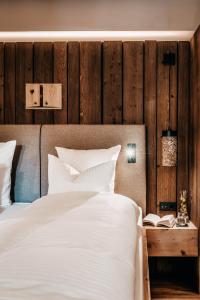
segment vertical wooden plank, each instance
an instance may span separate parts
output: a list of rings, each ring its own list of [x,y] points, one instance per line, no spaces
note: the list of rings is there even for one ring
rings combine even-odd
[[[190,106],[190,137],[189,142],[190,140],[189,165],[189,181],[191,197],[191,216],[194,223],[200,228],[200,217],[199,219],[200,211],[200,207],[199,203],[200,191],[199,185],[200,177],[200,161],[199,163],[200,157],[200,137],[199,139],[200,133],[200,122],[199,118],[200,112],[200,106],[199,102],[200,96],[200,26],[195,33],[191,41],[190,47],[191,53],[191,71],[190,76],[191,80],[190,89],[190,99],[191,97]],[[199,287],[200,289],[200,282]]]
[[[67,44],[64,42],[55,42],[54,45],[54,83],[61,83],[62,85],[62,110],[55,110],[54,113],[54,123],[57,124],[66,124],[67,122]]]
[[[21,124],[26,124],[30,123],[30,125],[33,121],[33,112],[30,110],[26,110],[25,107],[25,87],[26,83],[31,83],[33,80],[33,47],[32,43],[16,43],[16,123]]]
[[[169,66],[167,66],[162,63],[163,59],[163,54],[170,51],[175,53],[177,58],[177,42],[158,42],[157,69],[157,162],[158,166],[157,171],[157,210],[159,214],[159,204],[161,201],[176,202],[176,167],[162,167],[161,162],[161,139],[162,131],[167,129],[170,126],[172,130],[177,130],[177,62],[175,66],[171,66],[171,70],[169,73]],[[169,125],[169,96],[170,98],[170,118],[171,120]],[[169,76],[170,78],[170,84],[169,81]]]
[[[189,150],[189,184],[190,188],[191,206],[191,218],[195,225],[196,224],[197,218],[197,196],[196,185],[197,169],[196,162],[197,158],[196,151],[196,143],[198,136],[197,124],[198,112],[198,104],[196,100],[196,94],[195,96],[196,86],[196,81],[195,83],[197,69],[196,56],[197,52],[196,51],[196,36],[194,35],[191,41],[190,46],[191,59],[190,74],[190,114],[189,137],[189,141],[190,145]]]
[[[95,124],[101,123],[101,42],[81,42],[80,45],[80,123],[87,124]]]
[[[199,101],[200,97],[200,25],[192,38],[190,45],[190,55],[191,59],[190,78],[190,115],[189,138],[189,184],[191,200],[191,219],[199,229],[200,227],[200,205],[199,201],[200,195],[200,189],[199,185],[200,179],[200,117],[200,105]],[[197,289],[200,294],[200,257],[199,255],[197,265]],[[199,237],[199,250],[200,248],[200,236]],[[200,230],[198,234],[200,235]]]
[[[34,45],[34,82],[37,83],[52,83],[53,79],[53,51],[52,43],[48,42],[36,42]],[[51,110],[36,110],[38,111],[34,111],[34,120],[36,124],[44,124],[53,123],[53,111]]]
[[[80,46],[78,42],[68,42],[68,123],[73,124],[78,124],[80,119]]]
[[[3,124],[4,122],[4,44],[2,43],[0,43],[0,124]]]
[[[191,66],[190,71],[191,69],[190,78],[190,99],[191,97],[190,106],[190,130],[189,128],[190,135],[189,142],[190,140],[189,157],[189,180],[191,200],[191,217],[194,223],[198,226],[200,226],[199,215],[199,208],[200,210],[198,189],[199,183],[199,171],[200,173],[198,158],[199,160],[199,143],[198,145],[200,131],[199,130],[199,122],[198,124],[200,108],[199,102],[200,92],[200,45],[199,47],[200,39],[200,27],[195,33],[191,41],[190,47],[191,53]]]
[[[118,124],[122,123],[122,43],[117,41],[109,41],[103,43],[103,123],[110,124]]]
[[[189,72],[190,72],[190,48],[189,42],[179,42],[178,45],[178,154],[177,177],[177,200],[181,192],[179,191],[184,189],[188,190],[188,175],[189,171],[188,162],[189,156],[188,152],[189,144],[188,138],[189,138],[189,96],[190,76]]]
[[[5,84],[4,87],[4,101],[5,119],[5,123],[8,124],[15,124],[16,119],[15,116],[15,49],[15,43],[6,43],[5,46],[5,55],[4,72],[5,70],[4,79]]]
[[[196,54],[195,61],[196,59],[196,63],[195,78],[196,76],[195,83],[196,87],[195,88],[195,101],[197,101],[198,114],[197,119],[198,137],[196,141],[197,163],[196,168],[197,166],[197,175],[196,179],[197,181],[196,185],[197,189],[197,200],[196,200],[198,204],[197,218],[196,216],[197,221],[197,225],[200,229],[200,205],[199,201],[200,197],[200,153],[200,105],[199,101],[200,97],[200,27],[199,27],[195,35],[195,42]],[[199,284],[199,288],[200,290],[200,286]]]
[[[123,123],[128,124],[143,124],[143,65],[143,42],[124,42],[123,45]]]
[[[198,111],[197,114],[196,122],[197,122],[196,126],[197,130],[197,134],[195,142],[196,146],[196,166],[197,170],[196,179],[196,186],[197,190],[196,194],[197,198],[196,201],[198,206],[196,207],[197,209],[197,214],[196,218],[197,222],[197,225],[200,229],[200,205],[199,201],[200,197],[200,151],[200,101],[199,103],[200,95],[200,25],[195,35],[195,54],[196,52],[195,61],[196,66],[195,69],[195,79],[194,85],[195,83],[195,88],[194,101],[198,103],[197,104],[196,106]],[[199,288],[200,290],[200,286],[199,284]]]
[[[192,209],[196,210],[196,224],[198,227],[200,229],[200,205],[199,201],[200,197],[200,147],[200,101],[199,103],[200,95],[200,25],[194,35],[195,40],[194,44],[195,52],[194,50],[195,55],[194,60],[194,79],[193,77],[194,83],[194,92],[193,97],[194,95],[195,108],[197,108],[197,112],[195,122],[195,128],[197,132],[196,131],[195,138],[195,146],[196,148],[195,152],[196,156],[196,179],[195,177],[196,182],[195,186],[196,188],[196,197],[195,202],[196,200],[196,206]],[[197,281],[198,291],[200,294],[200,255],[199,255],[198,260],[197,273],[198,271],[198,277]],[[200,230],[199,231],[199,254],[200,254]]]
[[[157,213],[157,187],[156,189],[157,181],[157,147],[156,122],[157,124],[156,107],[156,97],[157,65],[157,44],[154,40],[145,42],[144,67],[144,118],[147,131],[146,139],[147,151],[147,208],[147,212],[153,213]]]

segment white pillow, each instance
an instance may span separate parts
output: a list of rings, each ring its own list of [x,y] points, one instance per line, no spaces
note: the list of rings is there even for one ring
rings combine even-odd
[[[55,147],[59,158],[65,162],[66,163],[72,166],[77,170],[80,172],[82,172],[89,168],[93,167],[100,164],[113,160],[113,161],[117,161],[121,148],[121,144],[107,149],[103,149],[81,150],[77,150],[65,148],[57,147]]]
[[[11,204],[10,196],[11,180],[11,174],[12,162],[16,145],[16,141],[8,141],[10,142],[0,143],[0,206],[7,206]]]
[[[90,168],[82,172],[80,172],[71,166],[67,164],[58,158],[52,155],[48,155],[48,177],[49,185],[48,194],[52,194],[65,192],[76,191],[84,191],[107,192],[111,191],[112,182],[115,170],[115,161],[111,161],[104,163],[98,165]]]
[[[115,163],[114,167],[116,167],[116,163],[121,149],[121,145],[118,145],[107,149],[103,149],[81,150],[69,149],[67,148],[55,147],[59,158],[63,161],[71,166],[77,170],[77,171],[82,172],[90,168],[101,164],[107,162],[112,161],[116,162]],[[110,192],[114,192],[115,170],[114,168],[114,172],[112,180],[110,186]]]

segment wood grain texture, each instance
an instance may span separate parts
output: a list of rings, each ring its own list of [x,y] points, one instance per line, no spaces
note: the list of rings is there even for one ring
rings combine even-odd
[[[32,43],[17,43],[16,46],[16,100],[15,98],[16,104],[16,123],[19,124],[32,124],[33,122],[33,112],[30,110],[26,110],[25,108],[26,104],[25,89],[25,84],[27,83],[31,83],[33,80],[33,47]]]
[[[178,150],[177,181],[177,199],[179,198],[181,190],[187,190],[188,192],[189,186],[189,164],[188,159],[189,161],[189,155],[188,151],[189,149],[188,145],[189,141],[189,96],[190,78],[190,46],[189,42],[178,42],[178,60],[179,64],[178,73]]]
[[[161,201],[176,202],[176,167],[162,167],[162,160],[161,141],[162,131],[167,129],[170,126],[172,130],[177,130],[177,64],[169,69],[169,67],[163,64],[163,54],[169,51],[175,53],[177,59],[177,42],[158,42],[157,69],[157,166],[157,211],[159,214],[159,204]],[[169,122],[169,102],[170,104],[170,125]],[[168,101],[170,96],[170,102]]]
[[[157,211],[157,152],[157,137],[156,132],[157,126],[156,103],[156,88],[157,74],[156,70],[157,66],[157,46],[155,41],[149,41],[145,42],[144,65],[145,72],[144,73],[144,122],[146,126],[147,134],[146,138],[147,152],[147,205],[147,212],[156,213]]]
[[[187,286],[187,283],[173,282],[173,280],[170,281],[170,277],[169,279],[164,281],[164,280],[157,281],[151,284],[151,288],[152,300],[179,300],[199,300],[200,298],[199,294],[193,289]]]
[[[68,45],[68,123],[73,124],[79,124],[80,120],[80,44],[77,42],[69,42]]]
[[[81,43],[77,42],[33,43],[33,51],[29,43],[13,43],[5,45],[5,58],[4,54],[4,45],[0,43],[0,106],[5,103],[5,111],[0,111],[0,122],[17,123],[31,123],[33,114],[33,122],[38,123],[102,123],[115,124],[119,123],[134,124],[145,123],[147,128],[147,211],[160,213],[158,208],[160,201],[176,201],[176,196],[181,189],[188,184],[188,163],[187,158],[189,149],[190,165],[190,185],[192,192],[192,215],[197,219],[198,213],[197,184],[198,180],[196,174],[197,167],[198,149],[197,143],[190,150],[186,139],[189,120],[187,115],[188,87],[188,43],[182,42],[178,43],[178,53],[176,42],[162,42],[148,41],[144,42],[85,42]],[[63,109],[59,111],[38,111],[34,113],[24,110],[24,83],[31,81],[31,72],[33,72],[32,82],[44,83],[61,82],[63,91]],[[162,64],[163,55],[164,51],[173,51],[179,55],[176,66],[172,68],[170,76],[171,96],[171,129],[178,129],[178,168],[161,168],[161,149],[160,139],[162,130],[167,128],[169,89],[169,76],[168,67]],[[191,84],[191,95],[194,88],[194,96],[190,98],[190,144],[192,145],[193,134],[196,141],[198,137],[198,123],[192,121],[198,117],[198,104],[195,100],[197,96],[197,75]],[[193,53],[195,58],[193,70],[194,75],[198,73],[196,58],[198,54],[198,41],[195,37]]]
[[[189,182],[191,202],[192,203],[191,208],[191,217],[193,222],[198,222],[197,213],[198,209],[195,209],[198,207],[197,190],[197,150],[196,145],[198,137],[198,129],[197,125],[198,111],[198,103],[196,100],[196,76],[198,72],[197,65],[197,60],[196,56],[197,54],[197,50],[196,35],[194,35],[191,41],[190,46],[191,55],[190,78],[190,107],[189,105],[190,112],[189,135],[189,141],[190,145],[189,150]]]
[[[144,71],[143,62],[143,42],[124,42],[123,45],[123,124],[143,124],[143,69]]]
[[[53,50],[54,54],[53,56],[54,58],[54,78],[53,82],[56,83],[61,83],[62,85],[62,109],[60,110],[55,110],[54,113],[54,123],[59,124],[66,124],[67,122],[67,71],[67,44],[64,42],[56,42],[55,41]]]
[[[103,123],[108,124],[118,124],[122,123],[122,42],[104,42],[103,45]]]
[[[192,257],[198,256],[198,229],[190,222],[189,227],[183,228],[175,228],[177,227],[169,228],[161,228],[159,227],[155,228],[149,227],[146,229],[147,237],[148,251],[148,255],[154,257],[152,256],[160,257],[164,256],[165,257],[194,256]]]
[[[197,187],[196,196],[196,220],[199,227],[200,229],[200,205],[199,201],[200,197],[200,150],[200,101],[199,103],[200,95],[200,26],[195,34],[195,49],[196,53],[195,60],[196,67],[195,68],[195,75],[194,73],[195,79],[195,86],[194,101],[197,102],[197,108],[198,114],[196,119],[197,125],[196,123],[195,128],[197,128],[197,135],[195,140],[196,150],[196,169],[197,167],[196,176],[196,189]],[[199,279],[200,281],[200,277],[199,275]],[[200,285],[199,283],[199,287],[200,289]]]
[[[48,42],[36,42],[38,43],[34,43],[34,82],[37,83],[52,83],[53,79],[53,50],[52,43]],[[53,123],[53,111],[45,110],[39,111],[39,110],[34,112],[34,122],[37,124],[48,124]]]
[[[148,257],[147,237],[146,233],[146,229],[144,227],[142,231],[143,237],[143,272],[144,290],[144,300],[149,300],[151,299],[150,284],[149,272]]]
[[[16,76],[15,69],[15,61],[16,57],[15,54],[16,46],[15,48],[15,43],[6,43],[4,47],[5,54],[4,69],[4,111],[5,115],[4,120],[5,120],[5,124],[15,124],[16,120],[15,113],[15,74]]]
[[[199,185],[200,177],[200,131],[200,106],[199,102],[200,96],[200,25],[192,39],[190,44],[191,56],[190,91],[190,99],[191,97],[190,106],[190,127],[189,131],[190,135],[189,143],[190,141],[189,156],[189,181],[191,201],[191,218],[197,225],[200,229],[200,217],[199,219],[200,211],[200,206],[199,202],[200,194],[200,189]],[[197,271],[198,273],[198,290],[200,294],[200,259],[198,259]]]
[[[102,107],[101,100],[101,42],[81,42],[80,45],[80,124],[101,124],[101,111]]]
[[[0,124],[3,124],[4,122],[4,44],[2,43],[0,43]]]

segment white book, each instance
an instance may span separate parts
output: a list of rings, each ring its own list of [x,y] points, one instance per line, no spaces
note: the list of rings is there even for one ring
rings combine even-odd
[[[166,215],[162,217],[157,216],[159,215],[153,214],[148,214],[143,220],[143,225],[149,225],[157,227],[161,226],[168,227],[170,228],[174,226],[175,222],[175,218],[172,214],[170,215]]]

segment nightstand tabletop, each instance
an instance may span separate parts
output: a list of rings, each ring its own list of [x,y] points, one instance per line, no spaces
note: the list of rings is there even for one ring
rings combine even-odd
[[[144,228],[147,229],[162,230],[179,230],[179,229],[183,230],[187,230],[194,229],[198,230],[196,226],[190,221],[188,224],[188,226],[184,227],[179,227],[175,225],[171,228],[162,226],[158,227],[148,225],[146,226],[145,224]]]

